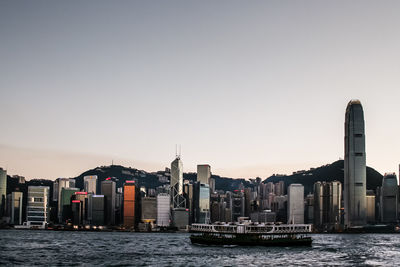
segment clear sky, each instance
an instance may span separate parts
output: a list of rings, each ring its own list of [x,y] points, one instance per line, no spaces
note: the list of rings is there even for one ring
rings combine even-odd
[[[100,165],[120,164],[150,171],[160,170],[170,165],[175,155],[175,144],[181,144],[184,171],[195,171],[197,164],[209,163],[214,174],[233,177],[267,177],[274,173],[286,173],[330,163],[344,156],[344,120],[346,104],[355,97],[363,103],[366,126],[367,164],[382,172],[397,172],[400,161],[400,125],[398,121],[400,112],[400,1],[115,1],[2,1],[0,7],[0,166],[8,169],[8,173],[23,175],[28,178],[45,178],[70,177]]]

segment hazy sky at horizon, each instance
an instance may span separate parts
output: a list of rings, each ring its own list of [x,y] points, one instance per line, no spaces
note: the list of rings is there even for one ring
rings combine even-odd
[[[400,126],[397,120],[400,113],[400,1],[282,1],[0,1],[0,126],[0,167],[6,167],[9,174],[17,174],[32,178],[70,177],[100,165],[109,165],[114,158],[115,163],[151,171],[159,170],[169,166],[175,155],[175,144],[181,144],[184,171],[196,171],[196,164],[209,163],[214,174],[233,177],[267,177],[274,173],[286,173],[330,163],[343,156],[344,120],[346,106],[350,99],[356,98],[362,101],[366,123],[367,164],[381,172],[397,172],[400,161]]]

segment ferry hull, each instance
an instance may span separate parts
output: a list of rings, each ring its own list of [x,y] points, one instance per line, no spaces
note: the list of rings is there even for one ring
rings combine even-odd
[[[271,239],[252,238],[244,237],[239,236],[231,238],[221,237],[214,237],[202,235],[193,235],[190,237],[192,244],[211,245],[223,246],[226,245],[251,246],[276,246],[280,247],[299,246],[312,246],[312,241],[311,237],[297,238],[291,239],[293,238],[278,238],[278,237]]]

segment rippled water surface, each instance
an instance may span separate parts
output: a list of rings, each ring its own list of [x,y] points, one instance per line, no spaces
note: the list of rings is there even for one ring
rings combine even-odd
[[[191,245],[188,234],[181,233],[177,234],[163,233],[81,232],[33,231],[25,230],[0,230],[0,265],[101,265],[130,266],[134,265],[149,266],[239,266],[282,265],[291,266],[295,265],[324,266],[328,265],[345,266],[385,265],[390,266],[398,266],[400,262],[400,234],[375,234],[353,235],[348,234],[322,235],[313,235],[313,247],[283,248],[261,247],[212,247]]]

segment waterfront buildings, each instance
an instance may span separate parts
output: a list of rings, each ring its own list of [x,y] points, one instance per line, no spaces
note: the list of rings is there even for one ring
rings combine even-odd
[[[62,223],[66,223],[67,220],[72,219],[71,199],[71,198],[75,193],[79,191],[79,188],[63,188],[65,187],[61,188],[60,195],[58,203],[59,209],[59,222]]]
[[[79,191],[74,193],[71,197],[72,222],[75,225],[80,225],[87,224],[88,222],[88,193],[86,192]]]
[[[325,182],[321,182],[317,181],[314,185],[313,203],[314,209],[313,215],[314,219],[314,225],[315,229],[322,230],[326,230],[339,229],[341,218],[342,187],[340,181]]]
[[[345,148],[344,171],[344,221],[345,227],[362,226],[366,224],[366,165],[365,142],[364,116],[362,106],[359,100],[353,100],[348,103],[345,116]]]
[[[180,230],[186,230],[189,223],[189,210],[185,208],[174,208],[172,211],[172,218],[173,226]]]
[[[92,195],[91,198],[91,206],[90,204],[91,210],[91,224],[97,226],[104,225],[105,223],[105,211],[104,213],[105,207],[105,199],[104,195]]]
[[[386,173],[383,178],[382,183],[380,198],[380,210],[381,222],[386,223],[396,223],[398,219],[398,208],[399,196],[398,198],[399,191],[396,174],[394,173]]]
[[[107,180],[101,182],[101,194],[104,195],[105,201],[105,224],[110,225],[114,225],[115,223],[115,210],[116,190],[116,183],[109,178],[105,179]]]
[[[165,193],[159,193],[156,198],[157,198],[157,220],[156,222],[158,227],[168,227],[170,224],[170,195]]]
[[[90,176],[84,176],[84,191],[91,194],[96,194],[97,192],[97,175],[92,175]]]
[[[5,169],[0,168],[0,220],[5,213],[6,207],[7,183],[7,173]]]
[[[50,188],[47,186],[28,186],[27,212],[27,227],[35,227],[45,229],[49,221],[49,194]]]
[[[7,196],[7,216],[9,219],[9,223],[15,225],[20,225],[22,224],[23,204],[23,193],[21,192],[13,192]]]
[[[342,186],[339,181],[333,181],[325,183],[324,193],[325,197],[324,198],[324,221],[327,225],[328,229],[333,229],[338,230],[340,225],[341,213]]]
[[[136,208],[135,210],[136,202],[136,193],[137,189],[136,188],[135,181],[126,181],[123,188],[124,196],[123,207],[124,205],[123,212],[123,223],[125,227],[130,228],[134,227],[135,225]]]
[[[141,200],[141,220],[143,223],[147,223],[152,225],[155,224],[155,223],[157,219],[157,201],[156,197],[143,197]]]
[[[288,215],[287,220],[288,218],[288,223],[301,224],[305,223],[304,222],[304,186],[300,184],[291,184],[288,188],[288,200],[287,209]]]
[[[314,227],[317,229],[321,229],[323,226],[323,206],[324,200],[323,196],[324,192],[324,188],[323,183],[318,181],[319,182],[314,183],[313,206],[314,210],[313,214],[314,222]]]

